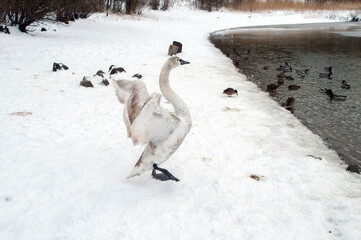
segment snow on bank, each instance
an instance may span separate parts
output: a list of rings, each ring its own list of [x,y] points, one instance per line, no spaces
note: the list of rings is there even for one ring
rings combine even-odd
[[[328,149],[319,137],[314,135],[287,111],[280,107],[237,71],[230,61],[207,40],[210,32],[229,27],[287,23],[325,22],[330,20],[320,13],[287,14],[280,12],[264,14],[187,11],[172,10],[167,12],[148,12],[142,17],[127,17],[95,15],[91,19],[78,21],[69,27],[49,25],[50,31],[21,34],[12,29],[13,35],[0,34],[0,122],[0,239],[238,239],[358,239],[361,234],[361,176],[347,172],[335,152]],[[175,69],[171,74],[171,85],[189,106],[193,120],[193,127],[180,148],[163,166],[179,178],[180,182],[160,182],[151,178],[149,173],[128,181],[124,180],[137,160],[144,147],[133,147],[122,121],[122,106],[118,102],[111,86],[105,87],[96,83],[93,89],[79,87],[80,80],[86,75],[91,76],[101,69],[105,72],[112,63],[125,68],[127,77],[140,72],[150,92],[158,91],[158,75],[167,53],[168,46],[174,39],[183,42],[183,52],[180,56],[192,63]],[[51,70],[53,61],[65,63],[71,69],[55,73]],[[236,87],[240,96],[229,98],[221,94],[226,87]],[[15,112],[32,112],[26,116],[10,115]],[[260,182],[249,177],[257,174]]]

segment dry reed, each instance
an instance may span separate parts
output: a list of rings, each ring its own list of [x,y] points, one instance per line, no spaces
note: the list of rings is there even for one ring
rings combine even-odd
[[[339,1],[335,2],[333,1],[329,1],[322,3],[303,2],[299,2],[276,0],[269,0],[265,2],[249,1],[244,1],[229,3],[225,7],[231,10],[238,11],[255,11],[280,10],[292,10],[296,11],[317,10],[361,10],[361,1]]]

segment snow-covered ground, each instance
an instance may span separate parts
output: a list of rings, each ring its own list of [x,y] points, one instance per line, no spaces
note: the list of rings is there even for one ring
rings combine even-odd
[[[14,28],[10,28],[11,35],[0,34],[0,239],[136,239],[303,239],[361,239],[361,176],[346,171],[337,154],[325,146],[320,138],[309,131],[290,113],[282,108],[236,70],[231,61],[210,43],[207,38],[211,32],[224,28],[257,25],[337,21],[350,13],[288,13],[280,12],[264,13],[204,12],[179,8],[164,12],[147,11],[144,15],[131,17],[97,14],[86,20],[80,20],[68,26],[46,24],[47,32],[20,33]],[[128,78],[140,72],[150,92],[158,91],[158,77],[162,64],[167,58],[168,47],[174,39],[183,43],[183,52],[179,56],[192,63],[175,69],[171,74],[171,85],[189,106],[193,120],[193,127],[178,151],[162,165],[179,178],[180,182],[163,182],[152,179],[149,172],[130,180],[125,180],[145,146],[134,146],[126,136],[126,130],[122,120],[122,105],[118,102],[112,86],[103,86],[94,81],[94,88],[78,87],[83,76],[91,76],[101,69],[106,72],[111,64],[122,66],[128,72],[122,76]],[[52,72],[52,62],[60,62],[70,67],[68,71]],[[229,98],[221,93],[229,86],[238,89],[239,96]],[[258,175],[259,181],[252,179],[250,175]],[[23,111],[25,116],[15,115]]]

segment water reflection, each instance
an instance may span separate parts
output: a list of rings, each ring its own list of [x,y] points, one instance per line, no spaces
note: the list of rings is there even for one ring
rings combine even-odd
[[[280,85],[271,97],[282,104],[290,97],[295,98],[294,115],[299,118],[302,122],[314,132],[322,137],[331,147],[337,151],[346,162],[361,165],[361,50],[361,23],[335,23],[331,24],[311,24],[249,28],[243,28],[219,32],[211,36],[211,41],[225,54],[231,58],[240,71],[246,75],[250,81],[254,82],[264,91],[270,83],[278,84],[277,76],[280,72],[276,71],[277,67],[289,63],[294,71],[285,73],[287,76],[291,76],[295,80],[284,80],[284,84]],[[347,101],[330,101],[329,97],[319,92],[320,88],[332,89],[335,94],[347,95]],[[327,73],[324,68],[332,65],[332,79],[320,78],[319,73]],[[310,70],[303,79],[294,69]],[[350,89],[340,88],[342,79],[347,81],[351,85]],[[296,91],[290,91],[288,85],[297,85],[302,87]]]

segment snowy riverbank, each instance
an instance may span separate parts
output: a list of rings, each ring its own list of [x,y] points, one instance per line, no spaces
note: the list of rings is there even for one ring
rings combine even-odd
[[[337,21],[349,13],[341,12],[330,19],[331,13],[240,13],[191,11],[180,8],[165,12],[148,11],[143,17],[135,17],[94,15],[90,19],[77,21],[68,27],[49,24],[47,32],[20,33],[10,27],[11,35],[0,34],[0,124],[0,239],[235,239],[358,239],[361,234],[361,176],[347,172],[335,152],[327,148],[319,137],[313,134],[291,114],[279,106],[236,70],[231,61],[208,41],[209,33],[221,29],[240,26]],[[134,147],[126,136],[126,130],[122,121],[122,107],[116,98],[112,86],[105,87],[96,83],[93,89],[78,87],[83,76],[91,76],[101,69],[105,71],[113,64],[125,67],[127,77],[140,72],[150,92],[158,91],[158,74],[163,63],[167,58],[168,46],[174,39],[183,43],[182,58],[191,61],[190,65],[178,68],[171,73],[171,85],[189,106],[193,120],[193,127],[180,148],[163,166],[179,178],[180,182],[160,182],[151,178],[150,173],[128,181],[124,180],[137,160],[144,147]],[[62,62],[69,67],[69,71],[51,72],[53,62]],[[229,98],[221,93],[227,87],[237,88],[240,96]],[[26,116],[11,115],[16,112],[32,112]],[[249,175],[258,175],[259,182]]]

